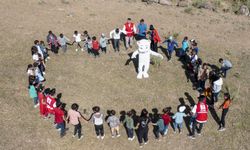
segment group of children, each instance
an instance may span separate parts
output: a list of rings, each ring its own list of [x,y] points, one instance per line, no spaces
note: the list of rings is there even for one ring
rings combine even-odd
[[[66,124],[70,122],[74,127],[73,137],[77,136],[79,140],[83,138],[82,131],[81,118],[86,121],[91,121],[94,125],[96,135],[98,139],[104,139],[105,135],[104,128],[105,121],[110,128],[112,138],[120,137],[120,126],[124,125],[127,135],[129,141],[133,141],[137,135],[140,146],[141,147],[148,142],[149,125],[153,125],[153,132],[156,139],[161,140],[161,138],[167,135],[170,125],[173,127],[174,134],[178,129],[181,134],[185,118],[189,118],[188,122],[190,130],[190,138],[195,139],[195,133],[200,135],[202,129],[208,118],[208,107],[213,107],[218,100],[218,96],[221,90],[223,82],[220,73],[226,77],[226,72],[233,67],[231,62],[220,58],[218,62],[222,63],[222,67],[219,71],[209,70],[209,64],[202,61],[198,56],[199,49],[195,40],[193,39],[189,41],[188,37],[184,37],[180,49],[176,40],[170,35],[167,40],[163,42],[167,46],[166,51],[168,59],[171,60],[174,50],[185,65],[190,78],[196,85],[197,89],[200,93],[197,104],[192,106],[188,111],[184,105],[178,107],[178,112],[174,113],[171,112],[171,107],[164,108],[160,114],[157,109],[152,109],[152,113],[149,113],[147,109],[143,109],[139,116],[134,109],[123,113],[118,117],[115,110],[108,111],[106,117],[101,111],[99,105],[92,108],[93,112],[88,118],[84,117],[79,110],[79,105],[75,103],[71,105],[71,109],[65,110],[66,104],[60,101],[61,94],[56,94],[56,89],[44,88],[46,63],[50,58],[48,52],[50,50],[57,55],[59,48],[66,52],[67,50],[67,45],[77,44],[76,52],[80,49],[83,52],[85,47],[89,54],[93,54],[95,57],[99,56],[99,48],[106,54],[108,44],[110,39],[106,38],[103,33],[98,43],[96,36],[91,38],[86,30],[82,35],[76,31],[73,34],[74,39],[73,43],[68,43],[71,41],[61,33],[57,38],[51,30],[47,37],[48,49],[44,42],[36,40],[31,48],[33,63],[28,65],[27,70],[29,85],[29,93],[34,102],[34,108],[39,106],[40,110],[40,114],[44,119],[52,118],[54,125],[60,132],[62,138],[66,132]],[[119,42],[120,38],[116,37],[119,32],[130,35],[125,38],[126,42],[126,48],[132,47],[132,41],[134,37],[138,39],[147,38],[147,27],[143,19],[139,22],[137,34],[135,34],[136,30],[135,26],[129,18],[123,30],[116,29],[109,34],[113,40],[115,51],[119,51]],[[224,93],[224,102],[218,107],[222,109],[222,114],[219,126],[219,131],[225,131],[225,117],[228,111],[231,102],[230,93]],[[160,40],[159,35],[151,24],[152,33],[150,37],[153,43],[152,48],[157,52],[157,44]],[[208,78],[210,86],[205,85]],[[82,41],[85,41],[82,46]],[[83,40],[80,38],[84,36]]]

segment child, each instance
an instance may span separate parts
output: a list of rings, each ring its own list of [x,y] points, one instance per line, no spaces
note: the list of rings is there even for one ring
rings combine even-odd
[[[225,93],[224,96],[224,102],[220,105],[219,109],[222,109],[222,113],[220,123],[219,129],[217,130],[221,131],[225,131],[226,127],[225,129],[225,118],[230,106],[232,100],[230,99],[230,95],[229,93]]]
[[[91,37],[88,37],[87,40],[87,50],[89,55],[93,54],[92,53],[92,42]]]
[[[93,110],[93,114],[91,118],[93,123],[94,123],[95,130],[97,137],[97,139],[99,139],[101,135],[101,139],[104,139],[105,134],[104,136],[103,118],[103,114],[101,113],[100,112],[100,107],[98,106],[94,106],[92,110]]]
[[[170,122],[171,122],[171,117],[169,116],[170,108],[164,108],[163,111],[164,115],[163,113],[161,117],[163,119],[164,123],[164,135],[167,135],[168,131],[168,127]]]
[[[70,40],[65,36],[61,33],[58,38],[58,42],[61,48],[64,53],[67,51],[67,47],[68,43]]]
[[[174,129],[174,133],[176,133],[177,126],[179,129],[179,133],[181,134],[182,133],[181,128],[182,130],[183,117],[184,117],[188,116],[184,113],[184,110],[187,108],[184,106],[180,106],[179,110],[180,111],[176,113],[173,117],[174,120],[175,118]]]
[[[188,38],[189,37],[185,36],[182,42],[182,46],[181,50],[180,57],[184,57],[185,56],[187,51],[188,51],[189,47]]]
[[[45,45],[44,41],[40,41],[40,44],[39,45],[43,53],[44,59],[46,62],[49,58],[50,59],[48,52],[48,48],[45,47]]]
[[[55,89],[51,89],[48,94],[47,96],[46,94],[46,100],[47,112],[49,116],[49,118],[52,116],[54,116],[54,109],[56,106],[56,101],[54,96],[56,91]]]
[[[141,113],[141,116],[139,118],[139,124],[137,125],[138,129],[138,139],[140,147],[141,149],[143,145],[143,140],[145,145],[146,145],[148,141],[148,132],[149,128],[148,125],[151,120],[150,121],[150,117],[148,117],[148,111],[145,109],[143,109]]]
[[[59,50],[57,38],[55,34],[51,31],[49,31],[47,37],[47,42],[52,52],[56,54],[58,53],[58,48]]]
[[[40,107],[40,113],[41,117],[46,118],[47,117],[46,108],[46,99],[43,93],[44,91],[44,87],[41,83],[38,87],[38,96]]]
[[[74,31],[73,37],[74,39],[74,43],[73,41],[72,45],[75,43],[77,43],[76,53],[78,50],[78,46],[81,50],[82,52],[83,50],[83,49],[80,44],[81,40],[82,42],[81,38],[81,34],[79,33],[77,32],[79,31]]]
[[[29,87],[29,94],[32,99],[33,99],[34,103],[34,108],[37,108],[39,106],[37,92],[34,85],[32,84],[30,84]]]
[[[56,130],[57,128],[60,132],[60,137],[62,138],[65,134],[65,118],[64,111],[62,109],[62,104],[63,103],[59,102],[54,110],[55,116]]]
[[[118,28],[115,29],[110,32],[110,39],[113,39],[114,43],[113,48],[114,46],[114,50],[115,52],[118,51],[119,52],[120,50],[119,46],[120,48],[120,44],[121,34],[124,32]]]
[[[132,112],[130,111],[128,111],[126,117],[125,115],[125,120],[122,122],[127,125],[126,126],[128,136],[128,140],[133,141],[135,137],[134,134],[134,127],[135,129],[134,125],[134,121],[132,117]]]
[[[81,140],[83,137],[82,133],[81,135],[81,130],[82,128],[81,123],[79,119],[82,118],[87,121],[87,119],[83,117],[81,113],[78,111],[79,105],[75,103],[73,103],[70,110],[69,109],[67,119],[73,126],[74,124],[74,132],[73,137],[77,136],[76,135],[77,132],[78,134],[78,140]]]
[[[107,45],[108,38],[106,38],[104,33],[102,33],[101,36],[100,40],[99,40],[101,51],[105,53],[106,55],[107,47],[106,49]]]
[[[166,43],[167,47],[168,56],[168,60],[170,61],[172,57],[172,52],[176,49],[174,48],[178,47],[178,45],[176,41],[174,40],[172,36],[171,35],[168,39],[163,42],[164,43]]]
[[[109,117],[108,116],[107,122],[109,125],[111,129],[112,138],[114,138],[116,135],[116,137],[120,137],[119,128],[120,122],[118,117],[114,115],[117,113],[113,110],[112,109],[110,114],[112,115]]]
[[[154,124],[153,125],[157,126],[157,131],[156,129],[154,133],[156,138],[157,139],[160,141],[160,137],[159,135],[160,133],[163,137],[165,133],[165,128],[164,121],[161,116],[162,115],[158,115],[156,119],[158,121]]]
[[[92,39],[92,51],[94,55],[95,59],[98,55],[98,58],[100,56],[99,53],[100,46],[98,41],[97,41],[95,36],[93,36]]]

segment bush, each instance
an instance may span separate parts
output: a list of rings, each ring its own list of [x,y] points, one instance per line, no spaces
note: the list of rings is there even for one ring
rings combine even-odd
[[[207,1],[205,0],[193,0],[192,2],[192,6],[196,7],[197,8],[201,8],[204,3]]]
[[[188,14],[193,14],[193,10],[192,7],[186,7],[188,8],[184,9],[184,12]]]

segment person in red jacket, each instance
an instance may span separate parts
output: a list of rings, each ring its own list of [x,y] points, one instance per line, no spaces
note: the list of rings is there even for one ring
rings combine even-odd
[[[55,89],[51,89],[49,93],[50,94],[46,96],[46,102],[47,108],[47,112],[49,116],[49,117],[54,116],[54,109],[56,106],[56,100],[54,96],[56,91]]]
[[[63,110],[62,109],[62,104],[63,103],[59,102],[54,110],[55,117],[56,129],[60,130],[60,137],[63,137],[65,134],[65,115]]]
[[[195,139],[195,130],[197,130],[197,134],[200,135],[201,133],[201,131],[203,127],[204,123],[206,123],[208,118],[208,106],[205,102],[206,97],[203,95],[202,94],[199,98],[199,100],[198,104],[194,106],[192,111],[196,116],[194,123],[193,122],[192,132],[189,137],[193,139]]]
[[[96,59],[97,56],[100,56],[99,52],[100,46],[98,41],[97,41],[95,36],[93,36],[92,39],[92,51]]]
[[[162,114],[162,118],[164,122],[164,135],[167,135],[168,131],[168,128],[169,124],[171,121],[172,120],[170,116],[169,117],[170,108],[164,108],[163,111],[164,114]]]
[[[158,52],[158,43],[162,41],[161,40],[157,30],[155,29],[153,25],[150,25],[150,29],[149,27],[150,33],[151,45],[151,49],[156,52]]]
[[[132,48],[133,38],[136,32],[136,28],[135,25],[131,20],[131,18],[128,18],[126,23],[125,23],[123,27],[123,30],[126,34],[126,38],[125,36],[126,42],[126,49],[130,48],[128,47]]]
[[[41,117],[46,118],[47,117],[46,104],[46,99],[43,93],[44,91],[44,87],[41,83],[38,88],[38,96],[39,102],[40,106],[39,104],[40,108],[40,113]]]

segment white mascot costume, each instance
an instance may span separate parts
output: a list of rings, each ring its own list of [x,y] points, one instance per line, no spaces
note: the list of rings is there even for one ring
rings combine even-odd
[[[142,79],[142,77],[147,78],[149,77],[148,72],[149,67],[150,63],[150,55],[153,55],[161,58],[162,60],[163,58],[164,57],[160,54],[155,52],[150,49],[150,44],[151,42],[149,40],[143,39],[137,42],[138,48],[139,49],[134,52],[133,53],[131,57],[132,59],[136,58],[136,55],[139,55],[139,59],[138,72],[137,79]]]

